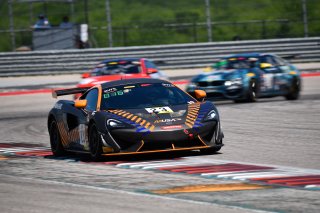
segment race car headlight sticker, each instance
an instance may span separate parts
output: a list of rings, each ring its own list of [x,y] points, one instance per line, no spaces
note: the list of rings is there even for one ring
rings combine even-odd
[[[107,122],[107,126],[112,129],[119,128],[125,128],[126,126],[123,122],[113,119],[108,119]]]
[[[216,112],[213,110],[211,110],[205,118],[204,121],[209,121],[213,120],[216,116]]]

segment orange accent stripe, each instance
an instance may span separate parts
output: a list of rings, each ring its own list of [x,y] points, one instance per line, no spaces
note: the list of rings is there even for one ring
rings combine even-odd
[[[193,126],[188,123],[184,123],[190,128],[193,128],[191,127]]]
[[[5,160],[9,158],[3,157],[5,156],[0,156],[0,160]]]
[[[144,142],[145,141],[141,140],[142,144],[141,145],[136,151],[137,152],[143,147],[144,143]]]
[[[132,118],[132,114],[128,113],[126,116],[122,116],[129,119],[131,116]]]
[[[193,127],[193,123],[184,123],[191,128]]]
[[[130,113],[126,113],[121,116],[126,117],[129,115],[130,115]]]
[[[143,118],[138,118],[136,121],[136,123],[139,123],[142,119]]]
[[[151,131],[156,127],[153,125],[148,129]]]
[[[125,116],[123,115],[127,113],[126,111],[120,111],[122,112],[118,114],[121,116]]]
[[[147,120],[143,120],[140,124],[142,126],[146,121]]]
[[[192,111],[187,114],[191,115],[195,115],[194,116],[198,114],[198,111]]]
[[[151,124],[148,122],[145,126],[145,128],[148,128]]]
[[[139,117],[137,116],[133,116],[135,117],[131,118],[131,121],[133,121]]]
[[[191,119],[195,119],[197,116],[192,115],[188,115],[187,118]]]
[[[154,150],[150,151],[134,152],[124,152],[116,153],[106,154],[102,154],[103,156],[107,156],[124,155],[140,154],[153,153],[169,152],[176,151],[193,150],[204,149],[209,147],[207,146],[194,146],[196,147],[182,148],[177,148],[173,150],[174,149],[162,150]]]
[[[186,118],[186,122],[191,123],[195,122],[194,121],[190,119]]]
[[[202,145],[203,143],[206,147],[207,145],[203,140],[199,134],[198,137],[198,138],[202,143]]]

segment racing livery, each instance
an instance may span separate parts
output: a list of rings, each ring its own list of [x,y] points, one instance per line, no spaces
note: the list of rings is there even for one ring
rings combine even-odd
[[[108,59],[101,62],[96,66],[89,72],[82,74],[82,79],[77,86],[83,88],[87,87],[91,87],[97,84],[110,81],[123,79],[138,78],[154,78],[167,79],[167,77],[164,73],[159,70],[155,63],[148,59],[144,58],[118,58],[116,59]]]
[[[92,158],[96,160],[105,155],[109,155],[189,150],[198,150],[208,154],[218,151],[223,145],[222,140],[224,136],[220,126],[219,114],[212,102],[203,101],[206,95],[204,91],[195,90],[196,100],[168,81],[156,79],[143,79],[139,78],[114,81],[97,85],[89,89],[77,88],[53,91],[53,97],[78,93],[83,93],[77,100],[59,100],[49,112],[48,121],[48,128],[52,152],[57,156],[62,155],[67,151],[90,153]]]
[[[247,54],[240,54],[232,55],[222,59],[211,67],[208,72],[205,72],[193,78],[187,88],[188,93],[193,94],[194,90],[198,89],[206,91],[209,96],[215,99],[230,99],[236,101],[245,101],[254,102],[258,98],[265,97],[284,96],[288,100],[293,100],[298,99],[301,86],[301,82],[300,71],[283,59],[276,55],[272,54],[249,53]]]

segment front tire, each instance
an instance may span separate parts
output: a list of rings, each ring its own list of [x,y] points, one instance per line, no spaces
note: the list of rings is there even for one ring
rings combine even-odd
[[[292,83],[289,89],[289,93],[284,97],[288,100],[297,100],[299,98],[300,90],[300,83],[299,79],[295,78],[296,79],[293,79]]]
[[[64,149],[61,141],[61,137],[58,129],[57,122],[54,120],[53,119],[50,123],[49,129],[50,141],[51,148],[53,155],[59,157],[57,156],[62,156],[66,154],[65,150]]]
[[[101,139],[95,124],[92,124],[89,130],[89,145],[91,158],[96,161],[101,159],[102,151],[102,144]]]
[[[247,95],[246,101],[249,102],[256,102],[257,100],[257,84],[255,80],[251,80],[249,83]]]

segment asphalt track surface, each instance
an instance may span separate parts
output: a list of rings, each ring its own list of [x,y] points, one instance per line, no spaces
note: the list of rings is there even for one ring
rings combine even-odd
[[[49,139],[46,127],[47,114],[56,100],[52,99],[49,94],[37,94],[0,97],[0,198],[1,212],[147,212],[312,212],[320,212],[320,193],[319,188],[320,162],[320,77],[303,78],[303,87],[301,98],[296,101],[287,101],[282,97],[262,99],[255,103],[234,104],[230,101],[216,102],[221,117],[226,146],[218,153],[213,155],[200,155],[196,152],[107,158],[104,162],[92,163],[86,156],[72,155],[65,158],[53,158],[48,150]],[[291,179],[283,182],[263,178],[269,175],[270,171],[278,175],[283,175]],[[260,168],[247,172],[221,173],[236,164],[236,168]],[[210,173],[219,168],[220,176]],[[303,176],[304,180],[298,180],[295,176]],[[242,190],[235,190],[238,186]],[[191,171],[188,167],[194,166]],[[259,182],[256,178],[262,178]]]

